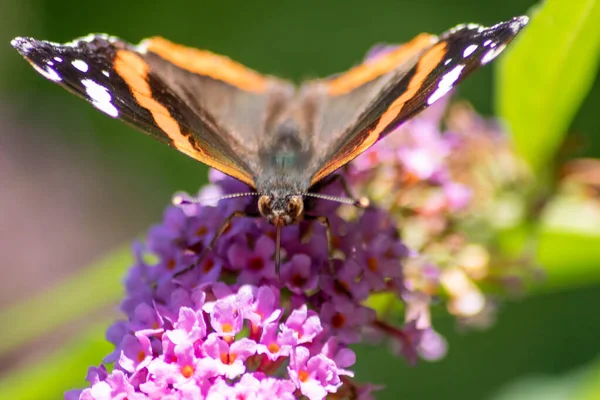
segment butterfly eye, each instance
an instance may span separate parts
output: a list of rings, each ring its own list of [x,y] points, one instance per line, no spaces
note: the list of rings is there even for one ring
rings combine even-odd
[[[294,218],[298,216],[302,213],[303,209],[303,201],[301,196],[291,196],[287,198],[287,206],[288,214]]]
[[[261,195],[258,201],[258,204],[259,212],[264,216],[271,214],[272,208],[272,200],[271,196],[265,195]]]

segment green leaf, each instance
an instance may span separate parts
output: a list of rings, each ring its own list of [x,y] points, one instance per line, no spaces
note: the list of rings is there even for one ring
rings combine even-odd
[[[11,327],[4,330],[0,344],[0,355],[4,355],[31,340],[51,332],[62,325],[80,318],[102,307],[117,304],[123,293],[123,287],[121,281],[127,267],[132,261],[131,250],[127,247],[117,251],[92,266],[85,269],[49,290],[6,309],[0,311],[0,326]]]
[[[496,107],[498,115],[505,120],[514,136],[517,149],[531,165],[539,173],[551,159],[567,131],[572,120],[595,79],[600,55],[600,0],[550,0],[543,3],[534,14],[524,32],[516,40],[500,62],[496,81],[497,91]]]
[[[600,359],[599,359],[587,365],[574,368],[565,373],[549,375],[532,374],[525,377],[521,377],[505,386],[496,394],[491,396],[491,400],[560,400],[567,399],[590,400],[596,400],[600,398]]]
[[[586,371],[577,370],[558,376],[541,376],[537,374],[523,378],[521,377],[505,386],[496,394],[491,396],[491,400],[553,400],[576,399],[582,400],[582,398],[576,396],[587,377]]]
[[[585,380],[581,386],[582,386],[577,398],[584,400],[596,400],[600,398],[600,359],[597,359],[586,371],[587,375]]]
[[[546,272],[547,277],[539,291],[552,292],[600,284],[600,236],[562,232],[548,230],[540,233],[538,260]]]
[[[554,291],[600,283],[600,211],[594,201],[574,196],[560,196],[547,205],[541,221],[538,240],[538,261],[547,273],[547,278],[542,288],[543,291]]]

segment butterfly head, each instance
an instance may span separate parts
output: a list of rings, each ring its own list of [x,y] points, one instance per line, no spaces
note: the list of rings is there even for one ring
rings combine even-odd
[[[295,223],[302,215],[304,208],[303,195],[297,195],[281,194],[274,192],[261,195],[258,201],[259,212],[272,224],[278,227],[289,225]]]

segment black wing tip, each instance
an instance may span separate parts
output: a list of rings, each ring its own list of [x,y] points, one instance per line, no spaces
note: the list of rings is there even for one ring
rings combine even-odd
[[[518,16],[506,21],[501,22],[495,25],[488,28],[483,28],[487,31],[510,31],[514,35],[518,34],[529,22],[529,17],[525,15],[521,16]]]
[[[484,30],[486,34],[495,36],[500,41],[507,44],[514,39],[529,22],[529,17],[524,15],[515,17],[508,21],[502,22],[495,25]]]
[[[529,17],[525,15],[513,17],[513,18],[507,21],[503,21],[488,27],[475,23],[461,24],[454,27],[441,35],[442,38],[462,32],[466,32],[470,31],[479,33],[480,34],[491,34],[503,32],[505,35],[507,34],[512,37],[516,36],[529,22]]]
[[[69,42],[63,43],[57,43],[49,41],[35,39],[31,37],[16,37],[10,42],[11,46],[17,50],[21,55],[25,56],[35,50],[43,48],[49,49],[52,48],[77,48],[83,46],[89,46],[95,42],[100,44],[103,42],[110,44],[114,44],[118,42],[122,42],[122,40],[117,37],[102,33],[92,33],[87,35],[76,38]]]

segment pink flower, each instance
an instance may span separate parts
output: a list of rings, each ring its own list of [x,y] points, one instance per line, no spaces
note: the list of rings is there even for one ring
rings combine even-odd
[[[232,340],[235,335],[241,331],[243,321],[242,314],[239,309],[233,298],[226,301],[219,301],[215,303],[210,319],[212,328],[222,337],[226,338],[228,340]]]
[[[130,384],[126,375],[121,370],[115,370],[104,380],[96,382],[89,388],[82,391],[79,396],[79,399],[86,400],[98,400],[121,399],[127,399],[138,400],[147,399],[148,397],[141,393],[137,392],[134,387]]]
[[[308,309],[306,305],[300,306],[300,308],[293,310],[285,323],[280,326],[283,332],[291,331],[297,344],[303,344],[312,341],[323,329],[321,325],[320,319],[314,311]]]
[[[264,327],[259,343],[257,345],[256,350],[257,354],[265,354],[270,360],[274,361],[281,357],[285,357],[289,356],[291,350],[297,342],[295,331],[288,329],[283,332],[279,330],[279,324],[274,322]]]
[[[232,379],[242,374],[246,371],[246,367],[245,363],[246,359],[256,353],[256,343],[250,339],[244,338],[234,342],[230,346],[227,341],[221,339],[215,334],[210,334],[202,346],[206,355],[220,362],[220,374],[230,379]]]
[[[321,354],[311,357],[308,349],[304,347],[300,346],[294,349],[288,368],[288,372],[292,380],[300,390],[300,392],[311,400],[319,400],[324,398],[329,393],[335,393],[342,384],[339,375],[339,371],[333,361]]]
[[[117,364],[126,371],[132,373],[137,372],[148,366],[153,357],[152,347],[149,338],[144,335],[143,331],[135,332],[135,336],[130,334],[125,336],[122,342],[122,348],[121,355]]]
[[[249,307],[245,309],[244,318],[248,319],[252,324],[252,329],[256,330],[270,324],[279,319],[282,314],[282,309],[278,308],[279,302],[279,291],[269,286],[262,286],[253,291],[250,287],[241,287],[240,292],[246,289],[254,293],[249,293],[251,297]]]
[[[181,307],[178,320],[175,323],[172,330],[166,332],[164,336],[170,340],[174,345],[185,344],[193,344],[197,341],[206,337],[207,329],[202,312],[196,312],[192,309],[188,307]]]

